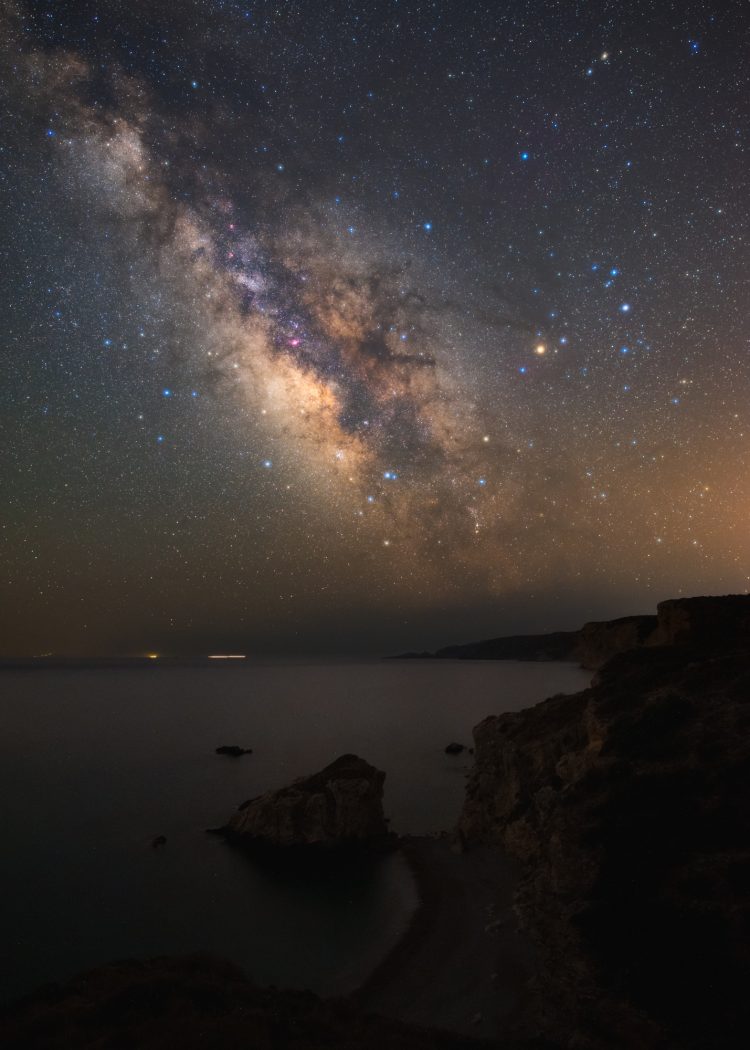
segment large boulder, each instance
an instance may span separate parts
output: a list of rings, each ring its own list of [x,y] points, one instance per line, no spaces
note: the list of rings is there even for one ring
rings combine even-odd
[[[357,756],[349,754],[337,759],[318,773],[297,779],[290,785],[277,791],[268,792],[243,804],[231,819],[225,831],[229,837],[251,844],[255,843],[283,847],[362,843],[384,838],[388,833],[382,802],[385,774]]]

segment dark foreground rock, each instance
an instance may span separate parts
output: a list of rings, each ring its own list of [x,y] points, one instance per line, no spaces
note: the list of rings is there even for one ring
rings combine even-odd
[[[414,1029],[394,1021],[366,1015],[347,1002],[322,1001],[311,993],[255,988],[234,965],[205,957],[115,963],[90,972],[60,986],[51,986],[0,1012],[0,1044],[6,1050],[181,1050],[351,1050],[465,1050],[483,1046],[473,1040]]]
[[[640,648],[613,658],[599,673],[596,686],[576,695],[555,697],[526,711],[488,718],[475,728],[476,760],[460,825],[464,842],[500,843],[525,864],[518,907],[538,947],[541,1030],[584,1047],[731,1047],[746,1045],[750,1027],[746,982],[750,969],[750,656],[747,648],[731,648],[744,639],[742,623],[708,614],[704,606],[669,603],[667,623],[683,625],[667,636],[683,642],[686,622],[692,625],[692,644]],[[749,604],[731,602],[742,618]],[[722,631],[708,630],[719,619]]]
[[[461,754],[465,749],[466,751],[465,745],[457,742],[451,742],[444,749],[446,754],[451,755],[456,755]]]
[[[231,757],[240,757],[247,754],[252,754],[252,749],[248,748],[243,748],[236,745],[222,745],[215,749],[215,754]]]
[[[344,755],[314,775],[297,779],[289,786],[251,799],[240,807],[223,830],[228,837],[236,842],[277,847],[298,847],[365,844],[388,838],[388,830],[382,803],[385,774],[355,755]]]

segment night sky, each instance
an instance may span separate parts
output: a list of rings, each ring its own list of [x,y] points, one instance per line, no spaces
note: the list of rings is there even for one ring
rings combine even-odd
[[[0,242],[3,310],[0,349],[0,653],[389,651],[527,630],[576,626],[586,618],[652,610],[657,600],[682,594],[747,590],[750,577],[749,10],[743,3],[341,2],[9,2],[1,1]]]

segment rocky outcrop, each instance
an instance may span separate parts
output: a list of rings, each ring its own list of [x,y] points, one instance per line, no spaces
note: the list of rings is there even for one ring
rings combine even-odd
[[[601,669],[596,686],[576,695],[555,697],[528,710],[487,719],[475,728],[476,762],[460,824],[462,841],[500,843],[524,862],[525,873],[517,904],[539,948],[540,1017],[548,1034],[587,1047],[709,1047],[741,1045],[749,1025],[743,976],[750,971],[750,659],[748,648],[721,647],[719,638],[737,644],[745,635],[747,599],[723,604],[717,599],[670,602],[659,607],[659,629],[678,645],[642,647],[617,655]]]
[[[281,847],[365,843],[384,838],[388,834],[382,803],[385,774],[355,755],[344,755],[314,775],[297,779],[290,786],[251,799],[239,808],[223,831],[235,841]]]
[[[222,745],[215,749],[215,754],[231,757],[241,757],[248,754],[252,754],[252,749],[243,747],[236,745]]]

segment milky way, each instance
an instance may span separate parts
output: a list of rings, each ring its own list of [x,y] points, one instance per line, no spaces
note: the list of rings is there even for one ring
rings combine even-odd
[[[544,4],[403,4],[369,4],[149,4],[3,4],[3,253],[5,320],[2,362],[5,652],[193,651],[230,643],[248,649],[374,648],[573,623],[580,617],[647,608],[670,593],[746,589],[750,578],[748,442],[747,61],[741,50],[743,7],[628,5],[552,16]]]

